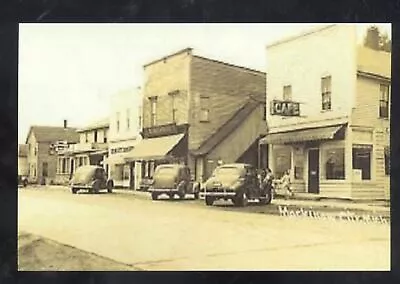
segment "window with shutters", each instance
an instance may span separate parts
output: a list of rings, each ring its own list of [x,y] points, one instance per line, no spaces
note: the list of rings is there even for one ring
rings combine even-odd
[[[286,101],[291,101],[292,99],[292,89],[291,85],[287,85],[283,87],[283,100]]]
[[[210,108],[209,110],[210,98],[208,97],[200,97],[200,122],[209,122],[209,116]]]

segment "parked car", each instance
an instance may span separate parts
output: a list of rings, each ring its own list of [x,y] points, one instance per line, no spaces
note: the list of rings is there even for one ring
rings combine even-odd
[[[153,200],[158,199],[158,196],[162,194],[167,194],[171,200],[176,195],[178,195],[180,199],[184,199],[186,194],[194,194],[195,199],[199,199],[200,183],[194,182],[191,176],[189,168],[187,166],[178,164],[165,164],[157,166],[154,172],[152,182],[148,190],[151,194]]]
[[[227,164],[217,167],[213,172],[211,177],[206,181],[204,194],[205,196],[205,203],[209,206],[213,205],[214,201],[218,199],[231,200],[237,206],[246,206],[249,200],[257,200],[262,204],[269,204],[272,199],[271,187],[262,186],[258,177],[256,169],[251,164],[235,163],[233,164]]]
[[[28,184],[28,178],[26,176],[18,175],[18,186],[21,185],[24,187],[26,187]]]
[[[71,190],[73,194],[77,193],[80,190],[87,190],[91,193],[97,193],[101,190],[107,190],[110,194],[114,186],[113,180],[107,178],[106,172],[101,166],[91,165],[83,166],[77,168],[70,182]]]

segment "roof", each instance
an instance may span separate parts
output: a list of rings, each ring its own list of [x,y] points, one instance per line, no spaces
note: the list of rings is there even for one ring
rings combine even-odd
[[[26,144],[19,144],[18,153],[18,157],[27,157],[28,151],[28,145]]]
[[[391,78],[391,53],[383,51],[374,50],[361,45],[357,47],[357,71],[367,74],[372,74],[380,76],[387,78]]]
[[[79,135],[76,128],[67,127],[67,128],[62,127],[46,126],[31,126],[27,136],[26,144],[31,133],[35,136],[37,143],[44,142],[66,141],[69,143],[75,143],[79,142]]]
[[[329,25],[325,25],[321,27],[321,26],[314,28],[298,34],[284,38],[268,45],[267,44],[267,48],[273,47],[287,42],[295,40],[299,38],[313,34],[333,27],[337,25],[335,24],[331,24]]]
[[[84,127],[77,130],[78,133],[81,132],[103,128],[108,128],[110,123],[109,122],[109,118],[107,117],[108,118],[104,118],[95,122],[91,123]]]
[[[245,118],[249,116],[261,103],[261,102],[250,100],[243,106],[224,124],[212,135],[205,141],[203,143],[197,150],[192,151],[192,154],[197,155],[203,155],[208,153],[218,145],[232,132],[245,120]]]
[[[225,65],[230,67],[243,69],[244,70],[258,73],[265,76],[266,73],[261,71],[233,64],[213,59],[197,55],[193,55],[194,57],[205,60]],[[172,57],[186,52],[192,54],[193,48],[188,47],[188,48],[183,49],[178,51],[174,53],[152,61],[151,62],[144,65],[144,67],[157,63]]]

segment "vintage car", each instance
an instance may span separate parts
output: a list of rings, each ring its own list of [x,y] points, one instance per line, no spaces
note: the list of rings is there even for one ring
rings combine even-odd
[[[205,203],[209,206],[213,205],[214,201],[218,199],[231,200],[237,206],[246,206],[249,200],[257,200],[262,204],[268,204],[271,202],[272,196],[271,188],[262,185],[257,175],[256,169],[251,164],[235,163],[233,164],[227,164],[217,167],[213,172],[211,177],[205,182]]]
[[[196,200],[199,198],[200,184],[196,182],[194,182],[191,176],[189,168],[187,166],[178,164],[165,164],[157,166],[155,170],[151,184],[148,190],[151,194],[153,200],[157,200],[159,195],[163,194],[167,194],[171,200],[176,195],[178,195],[180,199],[184,199],[186,194],[193,194]]]
[[[22,175],[18,175],[18,186],[20,186],[20,185],[24,187],[26,187],[28,184],[28,179],[27,177]]]
[[[114,186],[113,180],[107,178],[106,172],[101,166],[91,165],[83,166],[77,168],[70,182],[71,190],[73,194],[77,193],[80,190],[87,190],[91,193],[97,193],[101,190],[107,190],[107,192],[111,193]]]

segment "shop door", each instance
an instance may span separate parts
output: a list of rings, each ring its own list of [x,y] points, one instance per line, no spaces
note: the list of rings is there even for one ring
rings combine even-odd
[[[308,153],[308,192],[310,193],[314,193],[318,194],[319,192],[319,149],[310,149]]]
[[[135,187],[135,164],[134,162],[130,162],[130,174],[129,187],[130,189],[134,189]]]

